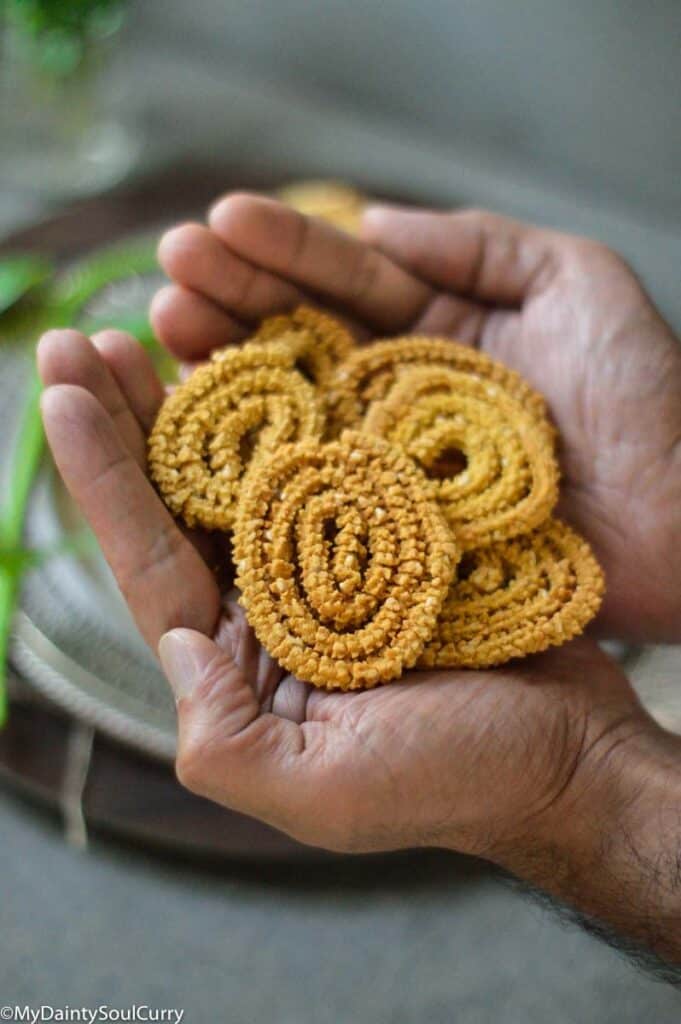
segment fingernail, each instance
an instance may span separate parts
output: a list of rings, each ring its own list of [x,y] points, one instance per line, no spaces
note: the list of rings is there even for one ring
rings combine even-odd
[[[158,646],[158,652],[162,667],[168,679],[176,701],[189,696],[202,678],[206,668],[214,656],[214,645],[209,639],[201,634],[189,629],[176,629],[163,634]]]

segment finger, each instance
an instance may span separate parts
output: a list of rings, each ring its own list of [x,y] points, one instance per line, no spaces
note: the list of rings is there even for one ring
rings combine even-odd
[[[227,650],[199,632],[180,628],[165,634],[159,645],[159,657],[176,698],[178,709],[178,752],[176,768],[179,780],[189,789],[205,797],[289,831],[301,824],[301,810],[306,817],[315,813],[309,802],[314,783],[313,774],[304,768],[313,764],[305,734],[299,725],[270,713],[261,713],[258,699],[235,661],[233,651]]]
[[[141,427],[133,413],[116,380],[92,343],[86,336],[74,330],[49,330],[41,338],[38,344],[37,355],[38,370],[45,387],[60,384],[73,384],[88,391],[100,404],[114,423],[122,441],[140,465],[146,465],[146,443]]]
[[[289,675],[281,680],[274,693],[271,708],[272,712],[278,716],[300,724],[306,720],[308,700],[313,689],[309,684],[304,683],[293,676]]]
[[[231,652],[235,663],[253,691],[261,709],[272,710],[272,696],[284,673],[277,663],[258,642],[254,632],[247,619],[244,611],[238,603],[238,591],[234,589],[223,597],[223,614],[218,632],[215,638],[218,645]]]
[[[362,237],[425,282],[475,300],[496,304],[517,305],[546,284],[557,268],[561,235],[484,211],[437,212],[390,206],[378,206],[367,209],[363,216]]]
[[[157,337],[177,358],[191,362],[205,358],[209,351],[243,340],[249,332],[247,328],[204,296],[178,285],[162,287],[153,297],[150,308],[150,321]]]
[[[258,267],[271,272],[336,305],[381,331],[398,331],[413,322],[430,298],[432,289],[372,247],[320,220],[307,217],[275,200],[258,195],[234,194],[218,202],[210,211],[209,223],[231,251]]]
[[[472,345],[478,345],[490,312],[477,303],[463,299],[446,292],[439,292],[424,310],[421,316],[412,326],[411,333],[438,336],[452,337],[461,342]]]
[[[202,225],[186,224],[172,229],[164,234],[158,248],[159,261],[166,272],[176,283],[202,294],[239,319],[252,322],[271,314],[292,308],[304,301],[305,296],[298,287],[239,257],[226,246],[217,233]]]
[[[145,434],[149,432],[165,396],[165,392],[156,372],[152,360],[143,346],[128,334],[117,330],[110,329],[99,332],[92,337],[92,342],[116,381],[131,410],[140,424]]]
[[[189,626],[212,633],[219,614],[219,592],[212,574],[188,539],[184,537],[121,438],[111,418],[92,393],[79,387],[61,385],[48,388],[42,396],[42,411],[46,433],[55,461],[67,487],[92,528],[141,632],[155,650],[161,634],[176,626]]]

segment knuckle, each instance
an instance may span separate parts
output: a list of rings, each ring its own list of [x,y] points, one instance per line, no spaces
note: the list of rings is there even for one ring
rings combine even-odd
[[[470,207],[457,208],[452,211],[452,216],[456,217],[459,220],[478,221],[490,216],[490,212],[484,208],[472,206]]]
[[[198,795],[203,795],[207,788],[206,781],[206,770],[205,761],[202,755],[202,749],[203,745],[200,740],[200,736],[194,734],[182,741],[178,749],[175,766],[176,777],[184,788]]]
[[[604,267],[611,267],[615,269],[629,269],[623,257],[607,244],[597,239],[586,237],[577,237],[573,239],[573,252],[576,258],[580,263],[592,266],[596,263]]]
[[[380,272],[381,258],[377,251],[372,248],[367,248],[352,275],[348,290],[352,297],[357,301],[371,294]]]

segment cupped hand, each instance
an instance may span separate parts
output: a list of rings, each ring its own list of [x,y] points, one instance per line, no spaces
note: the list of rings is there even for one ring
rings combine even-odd
[[[271,823],[305,842],[341,850],[377,850],[438,843],[486,855],[537,834],[573,785],[586,755],[608,735],[649,727],[620,671],[587,640],[505,671],[412,673],[399,682],[362,693],[337,694],[318,691],[282,673],[259,646],[234,600],[221,595],[209,564],[221,556],[205,538],[185,535],[166,510],[144,473],[145,436],[164,394],[145,353],[129,336],[107,331],[91,341],[74,331],[54,331],[42,338],[38,362],[44,382],[43,417],[51,449],[65,482],[95,532],[143,636],[158,652],[177,698],[179,729],[177,770],[180,780],[194,791]]]
[[[178,701],[178,776],[192,790],[273,824],[305,842],[342,850],[381,850],[422,844],[444,845],[493,857],[512,846],[527,846],[551,833],[594,765],[627,736],[655,730],[617,667],[588,640],[498,671],[410,673],[398,682],[356,695],[317,691],[282,673],[257,645],[235,601],[221,594],[210,568],[221,555],[205,537],[189,536],[178,528],[151,486],[144,472],[145,436],[162,398],[162,389],[143,350],[125,335],[108,331],[90,341],[73,331],[48,333],[40,345],[39,364],[47,388],[43,402],[46,431],[58,468],[97,536],[144,637],[158,651]],[[444,333],[446,309],[453,333],[472,341],[479,338],[483,315],[472,300],[441,292],[377,250],[300,217],[267,200],[242,196],[222,203],[212,213],[213,230],[187,225],[163,239],[160,257],[173,275],[185,279],[156,298],[153,315],[158,332],[187,362],[204,358],[211,347],[241,339],[259,317],[311,298],[342,314],[359,334],[392,333],[412,327]]]
[[[42,403],[49,442],[64,480],[92,526],[144,637],[160,654],[178,701],[179,733],[177,771],[182,782],[197,793],[261,818],[304,841],[339,850],[376,850],[439,843],[488,855],[537,833],[572,786],[586,753],[610,733],[647,727],[637,702],[616,667],[586,641],[504,672],[415,673],[398,683],[360,694],[331,694],[315,690],[282,673],[256,642],[234,599],[220,594],[210,567],[221,554],[204,537],[188,536],[174,523],[144,474],[145,435],[163,394],[144,351],[125,335],[108,331],[91,341],[75,332],[58,330],[42,338],[38,360],[47,389]]]
[[[599,622],[604,632],[634,641],[681,640],[681,347],[623,260],[599,243],[526,225],[482,211],[445,213],[381,206],[364,215],[364,241],[353,239],[263,197],[232,194],[212,207],[208,227],[191,223],[171,230],[162,240],[158,255],[174,283],[157,294],[151,312],[161,339],[184,360],[201,360],[212,348],[242,339],[261,317],[304,301],[322,304],[346,319],[359,337],[414,332],[450,335],[480,348],[518,370],[546,397],[561,436],[560,457],[563,477],[560,513],[589,537],[605,569],[608,591]]]

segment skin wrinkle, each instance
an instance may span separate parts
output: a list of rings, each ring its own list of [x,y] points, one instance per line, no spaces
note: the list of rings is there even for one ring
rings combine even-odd
[[[360,303],[364,300],[366,296],[371,294],[380,274],[382,264],[379,256],[372,248],[366,248],[361,258],[353,269],[344,290],[355,302]]]
[[[462,313],[459,302],[451,299],[445,295],[437,295],[428,305],[422,314],[417,316],[415,320],[414,328],[417,333],[426,334],[431,333],[448,336],[455,335],[459,341],[477,347],[485,321],[485,314],[481,311],[471,311],[462,317]],[[427,325],[433,324],[432,329]],[[444,314],[440,312],[443,308]]]
[[[115,455],[103,468],[99,469],[93,477],[88,480],[87,485],[87,491],[94,491],[101,490],[103,485],[108,482],[109,478],[117,473],[120,467],[129,464],[137,466],[130,452],[126,449]]]
[[[364,808],[358,808],[353,800],[350,800],[348,809],[349,813],[349,820],[345,838],[345,845],[352,851],[359,852],[375,848],[376,840],[380,840],[381,834],[380,820],[374,823],[370,834],[362,834],[363,830],[357,825],[357,819],[364,815]],[[352,733],[355,738],[373,763],[378,763],[382,770],[383,777],[387,780],[389,788],[394,791],[399,800],[400,788],[399,781],[388,759],[381,752],[372,741],[370,729],[367,733],[361,729],[361,717]],[[394,829],[390,837],[394,839]]]
[[[486,214],[481,214],[477,211],[470,211],[466,214],[472,220],[478,219],[477,250],[469,268],[468,277],[460,290],[467,295],[487,297],[492,290],[488,285],[488,277],[496,280],[500,275],[490,268],[507,265],[512,266],[523,262],[520,256],[522,243],[514,236],[499,236],[494,230],[494,220],[490,226]],[[551,280],[556,268],[554,254],[549,248],[542,253],[538,262],[526,274],[525,281],[514,289],[531,299],[533,292],[540,291]],[[511,308],[518,306],[518,301],[506,303]],[[462,214],[452,214],[456,218],[461,218]]]
[[[409,315],[409,317],[405,317],[402,323],[394,325],[396,330],[400,330],[409,325],[416,325],[425,317],[433,302],[437,300],[439,296],[437,292],[424,282],[425,293],[423,298]]]
[[[243,264],[248,267],[248,271],[242,278],[242,283],[240,287],[238,296],[234,303],[235,308],[243,310],[249,308],[249,300],[252,295],[258,279],[258,271],[251,265]]]
[[[185,549],[185,539],[172,523],[167,523],[156,535],[152,544],[145,558],[137,562],[128,575],[119,580],[124,595],[130,594],[150,572],[161,570],[167,565],[173,563],[182,553]]]
[[[285,273],[290,274],[293,269],[298,266],[306,263],[307,248],[310,238],[310,231],[311,223],[310,219],[295,211],[294,215],[295,219],[296,230],[293,236],[286,262]]]

